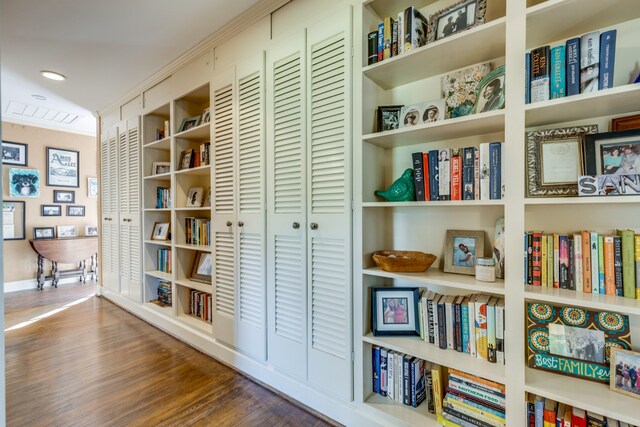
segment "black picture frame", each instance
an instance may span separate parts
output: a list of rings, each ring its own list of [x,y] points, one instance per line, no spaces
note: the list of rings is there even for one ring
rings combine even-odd
[[[427,43],[432,43],[436,41],[459,33],[485,23],[485,17],[487,6],[487,0],[461,0],[435,13],[429,17],[429,26],[427,36]],[[458,20],[463,12],[465,18],[461,21]],[[449,28],[449,24],[454,26]]]
[[[380,132],[397,129],[400,127],[400,115],[403,105],[391,105],[389,106],[378,106],[377,111],[376,131]],[[389,116],[395,115],[395,124],[388,121],[390,120],[385,120],[385,114],[389,114]]]
[[[372,332],[374,336],[407,335],[419,335],[419,329],[420,325],[418,312],[419,294],[419,288],[380,287],[382,288],[372,288]]]
[[[26,205],[24,201],[7,200],[3,200],[3,227],[10,225],[7,221],[9,218],[9,214],[11,214],[11,220],[14,221],[14,237],[7,237],[3,232],[3,240],[25,240]],[[18,233],[15,233],[17,227]],[[10,210],[12,206],[14,210]]]
[[[627,130],[586,135],[584,140],[585,164],[585,175],[606,175],[615,174],[619,175],[622,173],[617,173],[617,168],[611,171],[605,161],[604,150],[615,146],[622,147],[628,146],[632,151],[637,161],[636,162],[635,172],[629,171],[629,174],[640,174],[640,129],[631,129]],[[625,153],[620,154],[621,162]]]
[[[83,205],[67,205],[66,214],[67,216],[84,217],[85,215],[85,206]],[[78,213],[79,210],[82,213]]]
[[[200,115],[195,115],[197,116],[193,116],[185,118],[184,118],[180,126],[179,131],[179,132],[183,132],[196,127],[200,124],[200,121],[202,116]]]
[[[2,140],[2,165],[23,166],[28,166],[28,145],[26,144]],[[24,150],[24,158],[13,159],[15,155],[20,153],[21,150]]]
[[[53,187],[62,187],[79,188],[80,155],[79,151],[50,147],[46,147],[47,158],[47,172],[46,185]]]
[[[62,206],[60,205],[48,205],[45,204],[41,205],[41,216],[45,217],[56,216],[61,216],[62,214]],[[57,213],[51,213],[46,211],[50,209],[54,209],[57,210]]]
[[[55,228],[53,227],[34,227],[33,230],[33,239],[36,240],[51,239],[55,239]],[[45,230],[50,232],[50,236],[39,236],[39,232],[45,231]]]
[[[53,203],[58,203],[71,204],[75,203],[75,191],[61,190],[54,190],[53,195]],[[69,199],[63,196],[70,195]]]

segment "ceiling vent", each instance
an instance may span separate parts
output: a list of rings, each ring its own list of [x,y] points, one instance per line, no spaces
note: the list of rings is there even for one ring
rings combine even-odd
[[[72,124],[81,117],[79,115],[58,111],[43,107],[12,100],[8,104],[7,108],[4,113],[6,114],[28,119],[28,118],[62,124]]]

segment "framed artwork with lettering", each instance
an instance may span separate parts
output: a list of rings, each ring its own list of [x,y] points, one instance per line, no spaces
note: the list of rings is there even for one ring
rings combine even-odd
[[[551,305],[538,303],[528,303],[527,308],[527,361],[529,367],[603,383],[610,384],[610,360],[612,348],[631,350],[631,336],[628,316],[612,312],[600,312],[571,307],[556,307]]]
[[[47,147],[47,178],[46,185],[54,187],[79,187],[79,172],[80,166],[79,155],[79,151],[62,149]]]

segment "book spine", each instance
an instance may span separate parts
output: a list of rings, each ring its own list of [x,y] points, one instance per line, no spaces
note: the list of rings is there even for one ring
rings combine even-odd
[[[482,143],[479,150],[480,152],[480,195],[480,200],[490,200],[490,156],[489,143]]]
[[[547,287],[554,287],[554,283],[555,277],[554,278],[555,270],[555,266],[557,261],[554,257],[554,239],[553,235],[547,235],[547,252],[548,256],[547,265]]]
[[[568,243],[568,252],[569,274],[569,289],[575,291],[575,265],[574,261],[575,253],[574,255],[575,249],[574,240],[569,236]]]
[[[487,311],[486,302],[480,302],[478,300],[475,304],[475,329],[476,337],[477,357],[488,361],[488,355],[487,320],[486,315]]]
[[[591,255],[591,274],[592,294],[600,294],[599,285],[599,268],[598,263],[599,259],[598,254],[598,235],[595,231],[590,233]]]
[[[548,100],[550,92],[549,61],[549,46],[542,46],[531,51],[531,102],[533,103]]]
[[[495,333],[496,335],[496,363],[504,365],[505,363],[504,343],[505,327],[505,310],[504,305],[496,305],[495,309],[496,329]]]
[[[431,370],[425,367],[425,376],[424,374],[427,408],[428,412],[435,415],[435,407],[433,387],[433,383],[432,374]]]
[[[463,335],[462,329],[463,329],[462,325],[462,321],[461,304],[457,302],[454,307],[455,336],[455,349],[459,352],[463,352],[463,340],[462,333]]]
[[[411,407],[417,407],[426,400],[426,393],[425,368],[424,370],[425,362],[420,359],[416,359],[412,364],[412,396]]]
[[[565,45],[553,47],[550,51],[551,61],[550,66],[551,70],[550,75],[550,98],[553,99],[564,97],[566,94],[565,85],[566,87],[566,74]]]
[[[391,351],[388,351],[387,370],[388,373],[387,378],[387,397],[392,400],[396,399],[395,398],[395,388],[396,390],[395,381],[395,353]]]
[[[640,299],[640,235],[634,235],[634,252],[635,274],[635,295],[636,299]]]
[[[531,84],[531,53],[527,52],[525,55],[525,103],[528,104],[531,102],[531,90],[530,92]]]
[[[452,350],[455,348],[454,341],[454,333],[455,327],[453,309],[452,298],[447,298],[447,302],[445,304],[445,312],[446,318],[445,322],[446,328],[446,348]]]
[[[601,68],[599,78],[599,89],[601,90],[613,87],[613,83],[615,59],[615,50],[616,46],[617,30],[614,29],[603,33],[600,38],[600,66]]]
[[[605,287],[605,295],[616,295],[615,278],[614,246],[614,240],[612,236],[605,236],[603,240],[604,240],[604,265]]]
[[[501,182],[501,142],[494,142],[489,144],[490,158],[490,200],[496,200],[501,198],[502,187]]]
[[[635,277],[634,241],[635,237],[633,231],[629,230],[618,230],[617,233],[621,238],[622,244],[622,260],[623,282],[623,296],[627,298],[636,298]]]
[[[427,300],[427,313],[428,335],[428,342],[432,344],[435,342],[434,337],[435,339],[434,332],[434,316],[433,301],[433,297],[430,297],[432,298]]]
[[[568,265],[569,261],[568,244],[568,235],[559,235],[559,259],[560,289],[569,289],[569,277],[568,272],[569,270]]]
[[[441,367],[437,367],[431,370],[432,375],[433,391],[435,411],[436,415],[441,415],[443,406],[443,392],[442,394],[443,386],[443,382]]]
[[[476,406],[470,405],[453,398],[451,394],[446,394],[444,401],[444,409],[449,408],[487,423],[493,427],[504,426],[504,419],[501,419],[487,412],[481,408],[477,408]]]
[[[535,404],[535,426],[538,427],[544,427],[544,403],[545,403],[544,399],[538,396],[535,401],[534,406]]]
[[[440,156],[438,160],[439,172],[439,200],[450,200],[450,149],[440,149],[439,152]]]
[[[582,250],[583,284],[583,291],[586,293],[592,293],[592,285],[591,281],[592,277],[591,272],[591,260],[590,237],[590,233],[586,231],[581,232],[582,246]]]
[[[576,95],[580,93],[580,38],[575,38],[567,40],[566,44],[566,70],[567,92],[567,96]]]
[[[481,173],[480,168],[480,153],[479,149],[474,149],[474,182],[473,186],[474,196],[474,200],[480,200],[480,177]]]
[[[499,166],[500,174],[500,199],[504,199],[506,196],[506,152],[505,153],[506,148],[506,144],[500,142],[500,168]]]
[[[380,383],[379,379],[380,371],[380,347],[376,346],[373,346],[372,351],[372,355],[373,377],[373,392],[379,394],[380,392]]]
[[[585,34],[581,37],[580,48],[581,46],[580,59],[580,67],[581,77],[580,81],[581,87],[581,93],[597,91],[599,88],[599,44],[599,33],[598,31]]]
[[[396,363],[395,371],[396,375],[396,380],[395,382],[397,390],[396,391],[396,401],[402,403],[404,396],[404,372],[403,368],[404,354],[400,353],[401,354],[397,354],[395,359]]]
[[[582,238],[580,234],[574,234],[573,238],[574,242],[574,255],[573,262],[575,270],[575,290],[578,292],[583,292],[583,277],[582,254]]]
[[[475,316],[475,306],[474,297],[471,297],[468,303],[469,321],[469,349],[470,355],[476,357],[477,355],[476,337]]]
[[[541,273],[540,277],[541,281],[541,286],[547,286],[547,278],[548,256],[547,245],[548,235],[541,235],[541,245],[540,243],[541,250]]]
[[[445,298],[442,298],[437,306],[438,312],[438,324],[439,346],[442,349],[447,349],[447,341],[446,328],[447,330],[445,311],[445,304],[441,301]]]
[[[388,379],[388,371],[387,367],[388,357],[388,350],[384,348],[380,348],[380,373],[379,377],[380,387],[380,394],[383,396],[387,396],[388,384],[387,385]]]
[[[450,191],[451,195],[451,200],[462,200],[462,158],[458,150],[454,150],[451,159],[451,187]]]
[[[533,237],[532,233],[528,233],[527,236],[527,284],[532,285],[533,283]]]
[[[398,54],[398,22],[393,20],[392,21],[392,30],[391,51],[391,57],[397,56]]]
[[[428,336],[427,313],[427,304],[426,295],[427,291],[425,291],[421,297],[419,301],[418,309],[419,311],[420,327],[420,338],[428,343]]]
[[[463,176],[462,180],[463,194],[463,200],[474,200],[474,169],[475,147],[468,147],[463,149]]]
[[[429,169],[430,189],[430,193],[431,201],[439,201],[439,173],[438,154],[438,150],[432,150],[428,152],[429,158]]]
[[[469,312],[467,303],[463,302],[460,306],[461,318],[462,340],[461,344],[462,352],[466,353],[470,353],[469,344]]]
[[[496,350],[496,317],[495,304],[487,304],[487,360],[492,363],[497,363]]]
[[[378,57],[377,62],[379,62],[383,60],[384,50],[384,22],[378,24],[378,38],[377,49]]]
[[[414,183],[416,198],[417,201],[425,201],[424,184],[423,159],[422,152],[412,153],[412,159],[414,174]]]
[[[404,41],[404,45],[403,52],[410,51],[413,47],[413,40],[414,36],[413,27],[413,23],[415,11],[415,7],[408,7],[404,12],[404,29],[403,33],[405,38]]]
[[[553,288],[560,288],[560,251],[559,238],[559,234],[555,233],[553,235],[553,241],[554,247],[553,251],[554,263],[553,268],[554,266],[554,277]]]
[[[431,200],[430,191],[430,187],[429,164],[429,156],[427,152],[423,152],[423,159],[422,163],[423,167],[424,194],[425,201]]]
[[[503,397],[497,396],[491,393],[479,390],[466,384],[461,383],[453,381],[450,381],[449,386],[451,388],[458,391],[462,394],[471,396],[480,399],[485,400],[490,403],[498,406],[504,409],[505,403],[505,398]]]
[[[443,409],[444,416],[449,415],[461,420],[468,424],[468,425],[482,427],[493,427],[492,425],[478,419],[472,416],[468,415],[449,406],[444,406]]]
[[[624,296],[623,285],[623,280],[622,257],[622,242],[620,236],[613,236],[614,266],[614,272],[615,294],[617,296]]]
[[[383,41],[384,45],[383,49],[383,60],[391,58],[392,29],[393,23],[393,19],[389,17],[386,17],[383,22],[384,26],[383,32],[384,36],[384,40]]]
[[[604,251],[604,236],[600,235],[598,237],[598,268],[599,294],[605,294],[605,274]]]
[[[398,54],[402,54],[404,51],[404,42],[405,38],[404,31],[404,11],[398,13],[397,17],[398,27]]]
[[[408,406],[411,406],[411,389],[412,383],[411,379],[412,361],[410,356],[405,356],[403,360],[403,403]]]
[[[542,233],[538,232],[534,232],[532,235],[532,285],[535,286],[542,286],[542,251],[541,247],[542,241]]]
[[[469,399],[457,394],[452,390],[447,389],[447,393],[444,400],[448,403],[454,403],[459,404],[463,407],[469,408],[486,417],[504,423],[505,419],[505,413],[483,405],[473,400]]]
[[[528,238],[529,234],[525,231],[523,236],[524,244],[523,258],[524,262],[524,270],[523,281],[525,285],[529,285],[532,283],[529,283],[528,278],[528,260],[529,256],[528,251],[529,246],[528,245]]]

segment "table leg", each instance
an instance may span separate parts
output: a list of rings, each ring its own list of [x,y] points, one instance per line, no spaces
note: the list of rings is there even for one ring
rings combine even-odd
[[[81,283],[85,284],[86,282],[86,260],[82,260],[80,263],[80,279]]]
[[[43,290],[44,284],[45,284],[44,263],[44,258],[40,255],[38,255],[37,266],[38,266],[37,275],[37,282],[38,290]]]
[[[60,275],[57,262],[53,262],[52,265],[53,263],[53,280],[52,285],[57,288],[60,276]]]

